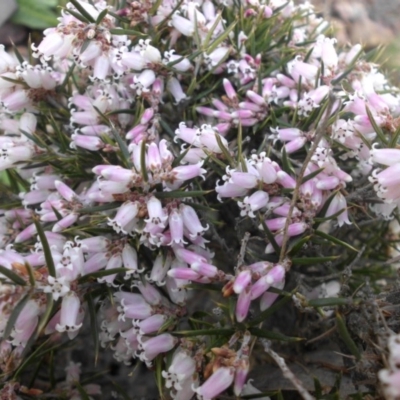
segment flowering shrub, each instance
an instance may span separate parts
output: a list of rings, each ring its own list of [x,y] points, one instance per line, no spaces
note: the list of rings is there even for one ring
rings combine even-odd
[[[390,276],[390,248],[385,237],[400,201],[400,151],[397,147],[400,130],[400,96],[358,45],[339,52],[333,39],[326,36],[327,23],[315,15],[310,4],[296,6],[283,0],[153,0],[118,2],[71,0],[62,11],[58,26],[45,31],[42,42],[31,47],[26,61],[16,50],[14,57],[0,48],[0,136],[3,201],[0,228],[0,336],[1,394],[10,398],[83,398],[101,395],[100,384],[81,381],[80,364],[65,364],[66,377],[54,382],[54,354],[89,329],[96,359],[111,351],[115,359],[128,365],[138,360],[154,370],[161,397],[183,400],[216,398],[222,393],[248,397],[260,393],[247,379],[254,349],[261,349],[271,356],[304,398],[313,398],[271,347],[312,338],[312,333],[303,329],[295,336],[281,325],[276,313],[286,311],[289,303],[312,315],[322,328],[330,325],[356,366],[363,357],[346,324],[346,313],[371,305],[371,296],[382,288],[382,278]],[[395,351],[400,346],[391,339],[389,365],[375,365],[374,378],[378,373],[389,399],[400,395]],[[39,371],[49,376],[47,384],[36,383]]]

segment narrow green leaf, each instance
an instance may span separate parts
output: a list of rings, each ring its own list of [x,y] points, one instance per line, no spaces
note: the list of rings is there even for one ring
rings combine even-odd
[[[162,119],[159,120],[161,127],[166,130],[169,135],[173,138],[175,137],[175,133],[174,132],[166,121]]]
[[[298,258],[294,258],[292,259],[292,263],[298,265],[312,265],[326,262],[331,261],[333,261],[339,258],[341,256],[327,256],[325,257],[310,257]]]
[[[115,110],[108,112],[105,114],[107,117],[111,115],[127,114],[132,115],[136,115],[136,111],[133,109],[117,109],[119,110]]]
[[[292,296],[286,296],[277,302],[276,302],[270,307],[262,312],[256,317],[250,321],[246,323],[246,327],[251,327],[259,324],[265,321],[267,317],[268,317],[273,314],[291,300]]]
[[[163,394],[164,388],[164,380],[162,375],[163,367],[163,357],[160,353],[160,355],[156,357],[155,364],[155,371],[156,383],[159,391],[160,399],[164,398]]]
[[[225,158],[228,162],[231,167],[234,168],[236,164],[231,155],[229,151],[230,150],[226,148],[222,142],[220,137],[218,133],[216,133],[215,136],[217,143],[223,154]]]
[[[295,172],[293,168],[292,164],[287,154],[285,147],[283,147],[282,150],[282,169],[287,173],[292,176],[295,175]]]
[[[83,214],[88,214],[95,213],[99,212],[106,211],[118,208],[121,205],[118,203],[109,203],[98,206],[88,207],[81,208],[79,211]]]
[[[47,293],[46,296],[47,301],[46,306],[45,312],[42,314],[38,324],[37,332],[39,334],[43,331],[47,324],[50,319],[51,315],[52,315],[54,302],[53,297],[51,293]]]
[[[198,190],[200,191],[188,191],[172,190],[174,191],[164,192],[153,192],[154,196],[160,199],[173,198],[183,198],[198,197],[206,195],[214,191],[212,190],[204,191]]]
[[[314,232],[315,235],[323,238],[331,242],[355,252],[359,252],[360,251],[349,244],[321,231],[318,230]]]
[[[127,146],[126,143],[121,137],[119,133],[116,129],[114,125],[107,116],[98,109],[98,107],[94,106],[93,107],[96,111],[101,117],[106,125],[108,125],[111,129],[114,137],[120,149],[122,154],[123,160],[122,160],[127,167],[130,168],[132,167],[132,163],[130,159],[130,154]]]
[[[390,146],[391,148],[395,148],[397,146],[400,135],[400,124],[394,133],[392,138],[390,142]]]
[[[20,300],[12,310],[10,316],[8,320],[2,336],[3,340],[7,340],[9,337],[20,314],[27,303],[31,297],[31,293],[28,293]]]
[[[148,176],[146,162],[146,142],[144,139],[141,144],[140,162],[141,172],[144,182],[148,182]]]
[[[78,0],[69,0],[75,7],[84,18],[88,21],[92,23],[94,23],[96,22],[92,16],[90,15],[80,3]],[[68,8],[67,11],[69,11]]]
[[[59,221],[63,218],[58,209],[52,206],[51,207],[56,216],[58,221]]]
[[[90,400],[90,396],[88,394],[78,381],[74,381],[73,383],[76,387],[80,395],[81,400]]]
[[[34,223],[41,242],[45,258],[46,264],[49,274],[50,275],[54,277],[56,276],[56,272],[54,262],[50,248],[42,226],[38,218],[34,216],[33,221]]]
[[[336,326],[340,337],[346,345],[350,352],[356,357],[357,361],[361,360],[361,355],[356,345],[347,329],[346,324],[342,316],[338,311],[336,314]]]
[[[70,14],[77,19],[85,24],[91,23],[87,19],[78,12],[77,12],[74,10],[69,9],[65,9],[66,13],[68,13]]]
[[[265,223],[265,222],[261,214],[258,214],[260,222],[263,228],[263,230],[272,246],[273,247],[276,254],[279,254],[280,252],[280,248],[276,241],[274,236]]]
[[[207,335],[205,336],[212,335],[231,336],[235,331],[234,329],[226,328],[217,328],[215,329],[209,329],[195,330],[177,331],[171,332],[172,335],[185,337],[200,336]]]
[[[107,15],[108,11],[108,10],[106,7],[98,16],[95,23],[97,24],[95,25],[99,25],[105,17]]]
[[[29,277],[29,281],[31,286],[34,287],[36,282],[35,281],[34,273],[32,268],[29,263],[25,262],[25,264],[24,264],[27,271]]]
[[[74,69],[76,65],[75,63],[72,63],[68,70],[66,75],[65,76],[63,81],[59,87],[57,88],[57,92],[61,92],[65,90],[65,88],[67,85],[71,76],[72,76]]]
[[[379,125],[376,122],[367,104],[365,107],[369,119],[375,131],[382,142],[383,144],[388,145],[388,141],[383,131]]]
[[[13,271],[5,267],[0,265],[0,273],[9,279],[17,285],[22,286],[26,286],[27,284],[27,282]],[[1,276],[0,278],[1,280]]]
[[[290,337],[280,333],[266,330],[258,328],[251,328],[250,327],[249,332],[253,335],[260,338],[266,338],[271,340],[275,340],[289,342],[296,342],[304,340],[303,338],[295,337]]]
[[[166,322],[161,326],[157,332],[159,334],[160,334],[168,330],[169,330],[170,327],[176,324],[176,319],[171,317],[169,318],[168,318]]]
[[[44,354],[46,354],[46,351],[42,352],[42,350],[48,343],[51,340],[50,337],[47,339],[42,343],[31,353],[26,357],[22,363],[18,368],[13,377],[15,380],[22,373],[26,366],[28,366],[30,363]],[[60,348],[60,345],[56,346]]]
[[[111,382],[116,392],[125,400],[132,400],[131,396],[129,396],[123,388],[116,382],[112,380],[111,381]]]
[[[316,176],[324,170],[324,168],[320,168],[303,177],[301,183],[303,184]]]
[[[243,172],[247,172],[247,166],[245,162],[242,154],[243,136],[242,126],[240,122],[239,123],[238,130],[238,134],[237,141],[238,149],[237,164],[242,166],[242,170]]]
[[[93,342],[94,344],[94,352],[95,350],[94,363],[96,367],[98,359],[99,353],[99,332],[97,320],[97,315],[94,302],[92,295],[92,293],[88,293],[85,297],[87,302],[89,312],[90,320],[90,324]]]
[[[224,40],[228,38],[231,31],[233,30],[237,23],[237,21],[233,21],[226,29],[224,29],[223,33],[216,38],[206,50],[206,52],[208,55],[214,51]]]
[[[134,36],[143,37],[147,37],[148,35],[139,31],[138,31],[131,29],[110,29],[109,32],[113,35],[123,35]]]
[[[292,257],[298,253],[306,243],[308,243],[312,237],[312,235],[308,235],[308,236],[301,237],[298,239],[293,241],[293,242],[290,246],[288,252],[288,254]]]
[[[221,12],[219,12],[215,19],[213,24],[208,31],[206,36],[204,40],[203,39],[203,44],[204,48],[207,48],[214,32],[219,23],[220,23],[222,16]]]
[[[78,281],[79,283],[83,283],[89,280],[96,278],[104,277],[107,276],[120,273],[120,272],[124,272],[129,271],[128,269],[124,268],[112,268],[114,269],[103,270],[90,273],[79,278]]]
[[[27,86],[25,82],[22,81],[17,79],[13,79],[5,76],[3,78],[3,76],[0,78],[8,82],[12,83],[16,85],[21,85],[25,87],[26,88],[30,87],[28,86]]]
[[[313,299],[308,301],[308,305],[312,307],[336,306],[347,305],[352,303],[352,300],[349,298],[321,298],[317,299]]]

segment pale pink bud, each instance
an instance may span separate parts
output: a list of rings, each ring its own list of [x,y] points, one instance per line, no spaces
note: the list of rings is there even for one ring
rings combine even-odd
[[[207,257],[199,253],[194,252],[184,248],[184,247],[176,245],[172,247],[175,254],[178,259],[190,265],[193,263],[197,262],[198,263],[207,262]]]
[[[238,99],[237,98],[236,90],[234,88],[232,84],[228,79],[224,78],[223,81],[223,85],[226,93],[229,99],[234,100]]]
[[[122,261],[124,268],[128,269],[130,270],[125,273],[125,279],[129,278],[130,275],[138,271],[138,259],[136,250],[131,246],[127,243],[124,246],[122,253]]]
[[[266,206],[268,202],[269,198],[268,192],[260,191],[256,191],[250,196],[245,197],[243,202],[238,202],[238,204],[241,209],[241,216],[249,215],[252,219],[255,217],[254,212]]]
[[[147,282],[138,281],[136,284],[137,289],[138,288],[146,302],[154,306],[160,304],[162,300],[162,297],[160,293],[154,286]]]
[[[118,56],[120,59],[120,63],[124,66],[130,69],[132,69],[136,71],[140,71],[145,68],[146,64],[147,64],[145,59],[144,58],[139,52],[135,51],[130,51],[132,52],[124,52]]]
[[[201,161],[194,165],[180,166],[173,168],[171,172],[175,179],[181,180],[185,181],[199,176],[204,179],[205,179],[204,175],[207,171],[205,169],[201,168],[203,164],[203,161]]]
[[[232,383],[234,379],[234,375],[235,369],[232,367],[222,367],[216,370],[202,385],[194,390],[199,395],[204,399],[213,399],[229,387]]]
[[[122,232],[126,234],[132,233],[136,226],[137,219],[136,217],[139,210],[138,203],[136,202],[127,201],[121,205],[114,219],[109,219],[108,225],[112,226],[117,233]]]
[[[166,276],[169,269],[172,261],[171,256],[168,255],[168,256],[164,258],[162,253],[160,253],[156,258],[153,265],[150,276],[150,280],[155,282],[156,284],[160,285],[163,281]]]
[[[102,252],[100,253],[96,253],[85,262],[83,268],[83,275],[86,275],[97,271],[106,267],[108,260],[105,254],[107,254]]]
[[[168,275],[172,278],[183,280],[196,281],[201,277],[199,273],[190,268],[182,267],[183,268],[178,267],[176,268],[171,269],[168,271]]]
[[[21,243],[33,237],[37,232],[36,226],[35,224],[31,224],[19,233],[14,239],[15,243]]]
[[[104,147],[104,143],[101,138],[94,136],[89,136],[76,134],[72,134],[71,137],[72,141],[70,145],[71,148],[81,147],[87,150],[94,151],[100,150]]]
[[[155,172],[160,170],[162,165],[161,158],[157,144],[153,142],[148,145],[147,157],[146,164],[148,168],[151,172]]]
[[[251,283],[252,277],[251,272],[248,270],[243,270],[245,271],[241,271],[235,279],[233,287],[233,291],[237,294],[239,294]]]
[[[172,95],[175,101],[175,105],[179,103],[187,98],[187,96],[184,92],[180,83],[178,79],[172,77],[168,80],[167,84],[167,88],[168,92]]]
[[[392,166],[396,164],[400,163],[400,149],[384,148],[386,149],[376,149],[374,146],[371,151],[370,149],[371,159],[373,162],[388,166]]]
[[[337,217],[338,225],[341,226],[344,224],[351,224],[351,223],[348,218],[347,205],[346,199],[344,197],[339,191],[332,200],[326,212],[325,217],[330,217],[328,216],[334,215],[340,211],[343,211]]]
[[[270,160],[264,160],[261,166],[257,167],[257,168],[264,183],[269,184],[270,184],[274,183],[277,179],[277,173]]]
[[[78,297],[74,291],[69,291],[63,298],[61,306],[60,322],[55,327],[58,332],[73,332],[79,330],[83,323],[78,323],[78,319],[80,308],[80,301]]]
[[[284,188],[288,188],[293,189],[296,187],[296,182],[294,178],[289,175],[284,171],[283,172],[282,170],[277,172],[277,180]]]
[[[153,333],[158,331],[167,320],[169,318],[165,315],[159,314],[155,314],[141,321],[137,324],[140,330],[140,334],[144,335],[147,334]]]
[[[210,264],[202,262],[196,262],[190,265],[191,270],[192,269],[200,275],[212,278],[216,276],[218,273],[218,268]]]
[[[258,183],[258,177],[250,173],[244,172],[234,171],[236,172],[231,173],[231,177],[229,181],[231,183],[235,185],[246,189],[250,189],[256,187]]]
[[[266,106],[267,103],[263,97],[251,90],[246,91],[246,95],[251,101],[259,106]],[[245,107],[240,107],[243,108],[247,108]],[[253,111],[255,111],[254,109]]]
[[[59,232],[69,227],[75,223],[78,219],[79,218],[79,214],[75,213],[70,213],[72,214],[69,214],[60,220],[55,224],[54,225],[52,229],[52,232]]]
[[[150,361],[160,354],[170,351],[174,347],[178,340],[171,335],[167,333],[162,334],[157,336],[149,339],[145,341],[141,341],[141,347],[144,352],[144,356],[143,357],[146,361]]]
[[[143,300],[141,301],[143,302],[139,302],[132,304],[128,304],[123,306],[123,313],[122,320],[125,320],[125,317],[133,319],[137,319],[142,320],[147,318],[151,316],[153,312],[151,305],[150,305]]]
[[[100,252],[105,251],[110,244],[110,240],[105,237],[101,236],[93,236],[95,237],[86,238],[79,241],[80,245],[83,249],[84,252],[91,253],[96,253]]]
[[[299,235],[303,233],[308,229],[308,225],[306,223],[302,222],[296,222],[298,223],[293,223],[288,226],[288,236],[290,237]]]
[[[26,193],[20,194],[20,197],[23,198],[22,204],[25,206],[32,205],[45,201],[50,194],[51,192],[47,190],[33,190],[31,191]]]
[[[265,223],[269,230],[274,231],[276,231],[284,228],[286,223],[287,218],[283,217],[279,218],[275,218],[267,220],[265,220]]]
[[[45,56],[52,56],[62,45],[64,40],[62,34],[56,31],[53,31],[53,32],[44,37],[44,38],[41,42],[37,48],[37,51]]]
[[[165,228],[165,222],[168,218],[168,216],[164,213],[161,202],[160,200],[153,196],[148,200],[147,205],[147,207],[149,218],[144,220],[146,221],[145,222],[149,223]]]
[[[154,115],[154,109],[152,108],[146,108],[141,118],[140,123],[141,125],[145,125],[149,123],[153,117]]]
[[[236,369],[235,374],[233,390],[235,394],[235,395],[239,397],[242,392],[244,386],[246,381],[250,366],[249,362],[248,357],[241,356],[243,357],[243,358],[239,360],[238,365]]]
[[[175,12],[172,16],[171,22],[172,26],[182,34],[185,36],[192,36],[194,32],[195,27],[193,23],[194,22],[192,22],[176,13]]]
[[[279,296],[279,294],[266,291],[262,296],[260,300],[260,310],[263,311],[270,307],[275,301]],[[274,287],[278,289],[283,289],[285,284],[285,280],[283,279],[282,281],[272,284],[271,287]]]
[[[322,190],[330,190],[334,189],[338,186],[340,181],[339,180],[336,176],[327,176],[319,180],[318,178],[318,180],[316,184],[316,188]]]
[[[293,140],[286,143],[285,145],[285,149],[288,155],[289,154],[294,153],[303,147],[307,140],[305,137],[300,137],[298,138]]]
[[[170,212],[169,217],[169,227],[170,229],[172,242],[177,243],[182,243],[184,242],[183,237],[183,230],[184,224],[182,216],[178,209],[175,208]]]
[[[247,286],[239,295],[238,298],[235,312],[237,321],[240,322],[244,321],[244,320],[247,316],[250,306],[252,298],[252,291],[251,286]]]
[[[239,197],[244,195],[247,193],[247,189],[239,186],[232,183],[225,183],[225,184],[218,186],[217,185],[215,190],[218,194],[218,200],[219,198],[220,202],[222,197]]]
[[[74,191],[67,186],[67,185],[60,181],[55,181],[55,186],[60,195],[68,201],[73,201],[77,196]]]

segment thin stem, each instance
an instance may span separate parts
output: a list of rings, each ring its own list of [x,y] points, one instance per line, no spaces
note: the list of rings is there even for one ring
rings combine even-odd
[[[274,351],[272,349],[269,341],[265,340],[266,341],[262,341],[264,348],[265,352],[273,358],[282,372],[284,377],[290,381],[297,390],[304,400],[316,400],[307,390],[303,385],[303,384],[287,366],[285,360],[281,357]]]
[[[236,270],[244,264],[244,261],[246,250],[247,245],[250,238],[250,233],[248,232],[246,232],[242,240],[240,252],[237,259],[237,263]]]

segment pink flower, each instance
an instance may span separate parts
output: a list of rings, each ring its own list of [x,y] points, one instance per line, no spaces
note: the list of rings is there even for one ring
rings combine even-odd
[[[63,298],[61,306],[60,321],[55,327],[57,331],[71,333],[80,329],[82,322],[79,323],[80,301],[78,297],[74,291],[69,291]]]
[[[202,400],[211,400],[220,394],[225,390],[233,383],[234,377],[234,371],[235,371],[233,367],[222,367],[216,370],[202,385],[194,390],[199,395]]]

